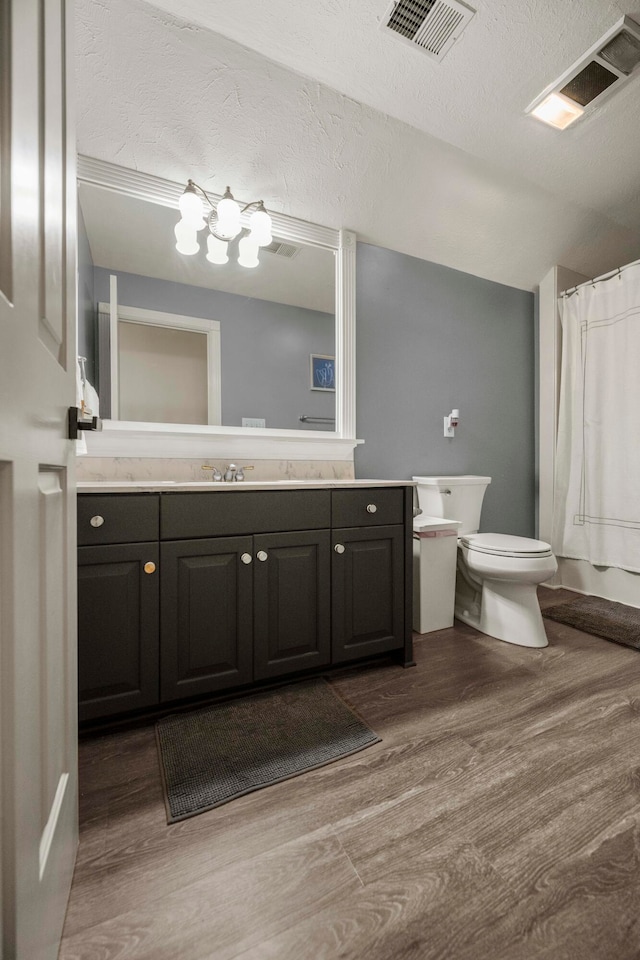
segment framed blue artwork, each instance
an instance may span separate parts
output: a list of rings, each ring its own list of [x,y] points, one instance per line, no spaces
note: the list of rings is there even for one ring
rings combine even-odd
[[[331,391],[335,392],[335,357],[324,355],[310,354],[310,390]]]

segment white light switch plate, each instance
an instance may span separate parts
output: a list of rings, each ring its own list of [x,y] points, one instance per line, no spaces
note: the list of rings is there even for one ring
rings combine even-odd
[[[243,417],[241,422],[242,427],[259,428],[266,428],[266,420],[263,418],[247,418]]]

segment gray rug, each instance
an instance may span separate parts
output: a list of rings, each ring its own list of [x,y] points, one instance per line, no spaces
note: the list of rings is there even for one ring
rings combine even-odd
[[[319,678],[232,700],[192,712],[171,715],[159,721],[156,728],[168,823],[180,821],[225,803],[235,798],[321,766],[364,749],[380,740],[334,691],[326,680]]]
[[[594,596],[581,596],[574,600],[547,608],[542,612],[545,618],[566,624],[586,632],[635,649],[640,649],[640,609]]]

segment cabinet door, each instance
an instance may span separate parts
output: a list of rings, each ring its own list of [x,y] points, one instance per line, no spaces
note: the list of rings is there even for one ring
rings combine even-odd
[[[158,703],[158,543],[137,543],[78,548],[78,642],[79,720],[89,720]]]
[[[253,677],[252,646],[252,603],[253,553],[251,536],[161,543],[162,574],[161,631],[161,694],[164,701],[216,691],[250,682]]]
[[[335,664],[402,647],[404,642],[404,530],[402,525],[365,528],[346,528],[332,531],[332,660]]]
[[[279,676],[313,667],[323,666],[330,662],[330,564],[329,557],[330,535],[328,530],[320,530],[255,536],[254,603],[254,635],[255,679]]]

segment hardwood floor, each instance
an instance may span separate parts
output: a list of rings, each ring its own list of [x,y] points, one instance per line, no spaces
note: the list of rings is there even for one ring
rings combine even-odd
[[[486,637],[461,624],[416,640],[417,668],[406,670],[391,664],[342,671],[333,682],[384,741],[358,754],[169,827],[166,823],[152,726],[81,741],[81,844],[59,960],[410,960],[638,960],[640,953],[640,653],[546,620],[550,646],[541,651],[519,648]],[[572,594],[540,588],[542,606],[565,601]]]

